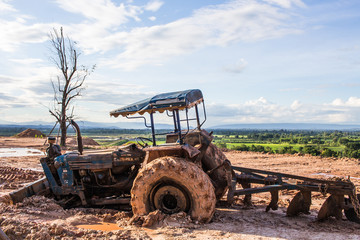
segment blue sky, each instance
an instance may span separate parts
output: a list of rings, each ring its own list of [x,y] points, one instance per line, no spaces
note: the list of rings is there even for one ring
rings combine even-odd
[[[177,1],[152,0],[148,1],[72,0],[0,0],[0,122],[11,121],[54,121],[46,109],[52,106],[52,90],[50,80],[56,78],[57,70],[49,59],[51,55],[48,35],[52,29],[63,27],[65,34],[75,40],[82,53],[79,63],[90,66],[96,63],[97,69],[86,81],[86,89],[83,96],[74,102],[76,119],[98,122],[120,122],[129,120],[109,118],[109,111],[157,93],[197,88],[203,91],[208,114],[208,125],[240,123],[277,123],[281,122],[324,123],[360,123],[360,0],[323,0],[303,1],[299,0]]]

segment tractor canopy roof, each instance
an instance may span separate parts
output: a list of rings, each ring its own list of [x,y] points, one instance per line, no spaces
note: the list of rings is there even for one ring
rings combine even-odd
[[[124,117],[129,115],[138,114],[142,115],[147,112],[148,113],[160,112],[161,113],[167,110],[171,111],[176,109],[181,110],[192,107],[199,103],[203,102],[203,97],[202,92],[198,89],[191,89],[189,90],[181,91],[166,93],[159,94],[141,101],[126,106],[112,111],[110,112],[110,116],[118,117],[120,115]]]

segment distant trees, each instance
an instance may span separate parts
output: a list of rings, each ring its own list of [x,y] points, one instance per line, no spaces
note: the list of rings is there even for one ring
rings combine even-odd
[[[242,151],[248,151],[269,153],[292,154],[309,154],[314,156],[333,157],[348,157],[360,159],[360,131],[349,132],[345,131],[318,131],[296,130],[292,131],[286,130],[214,130],[215,142],[218,146],[225,147],[225,146],[230,149]]]
[[[75,98],[80,97],[84,88],[84,81],[95,68],[94,64],[90,70],[86,67],[78,64],[80,53],[76,48],[76,42],[67,37],[64,37],[63,28],[61,27],[59,33],[55,28],[49,35],[52,53],[51,61],[55,64],[59,71],[55,81],[51,79],[54,95],[53,99],[54,103],[53,109],[49,109],[50,114],[55,117],[60,126],[61,135],[60,146],[66,146],[67,125],[67,121],[73,119],[74,115],[74,108],[71,104]]]
[[[360,142],[358,141],[349,141],[344,145],[346,146],[345,151],[346,156],[348,156],[352,158],[360,158]]]

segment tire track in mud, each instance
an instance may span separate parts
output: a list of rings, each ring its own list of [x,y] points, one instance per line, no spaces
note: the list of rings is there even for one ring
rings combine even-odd
[[[26,183],[28,183],[39,179],[45,175],[41,172],[36,171],[28,169],[23,169],[12,167],[1,167],[0,165],[0,188],[1,190],[6,189],[16,189],[23,186]]]

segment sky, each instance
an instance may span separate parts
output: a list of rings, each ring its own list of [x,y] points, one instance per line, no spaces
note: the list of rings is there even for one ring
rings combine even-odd
[[[96,63],[96,70],[86,79],[84,95],[73,102],[76,119],[83,121],[119,123],[130,120],[110,117],[109,112],[115,109],[159,93],[191,89],[202,89],[207,112],[207,126],[242,123],[323,123],[356,124],[360,122],[360,1],[356,0],[238,0],[229,1],[205,0],[194,1],[138,0],[117,1],[102,0],[0,0],[0,123],[38,121],[55,122],[47,110],[53,106],[53,91],[51,83],[59,73],[53,62],[49,33],[62,27],[66,36],[73,40],[80,53],[79,64],[90,67]]]

